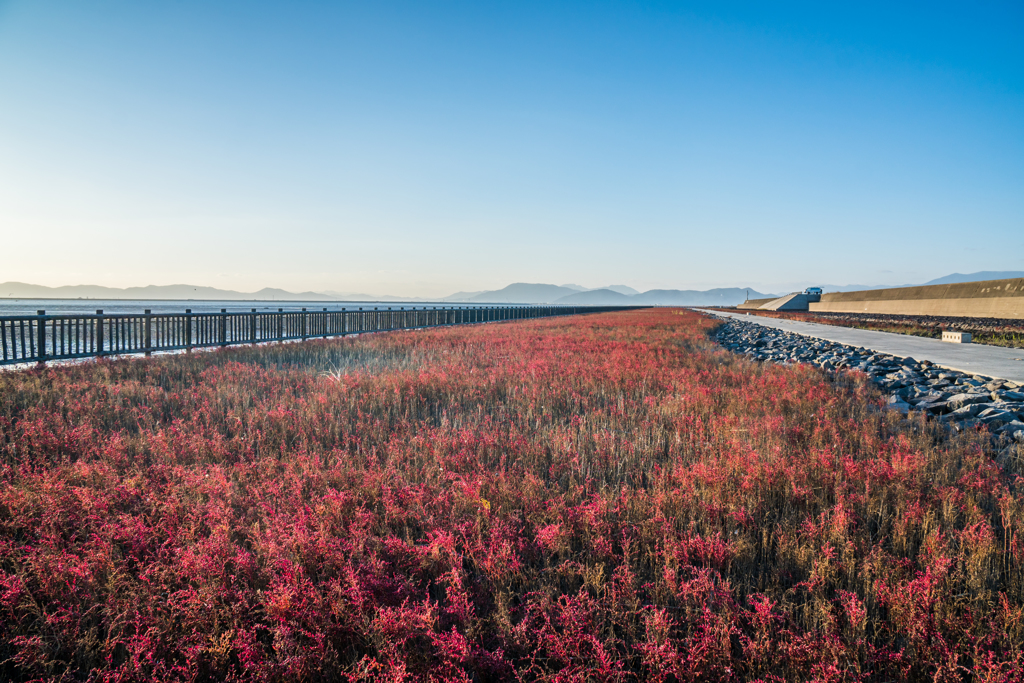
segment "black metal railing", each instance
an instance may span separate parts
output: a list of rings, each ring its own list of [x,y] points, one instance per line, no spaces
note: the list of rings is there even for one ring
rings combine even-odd
[[[187,350],[209,347],[309,339],[390,330],[419,328],[617,311],[634,307],[568,306],[522,306],[420,307],[384,307],[313,311],[308,310],[267,312],[226,312],[194,313],[187,309],[184,313],[105,314],[99,309],[95,314],[49,315],[42,309],[34,316],[0,316],[0,365],[32,363],[112,355]]]

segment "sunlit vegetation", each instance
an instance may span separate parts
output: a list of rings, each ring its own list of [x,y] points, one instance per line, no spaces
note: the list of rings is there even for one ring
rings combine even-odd
[[[1020,680],[1024,654],[1024,505],[1013,460],[1004,471],[992,461],[983,432],[948,436],[941,427],[885,410],[866,377],[852,373],[829,377],[807,366],[758,365],[713,346],[708,333],[715,323],[690,312],[655,310],[383,334],[348,339],[0,373],[0,678],[9,680],[668,681],[764,680],[769,681]]]

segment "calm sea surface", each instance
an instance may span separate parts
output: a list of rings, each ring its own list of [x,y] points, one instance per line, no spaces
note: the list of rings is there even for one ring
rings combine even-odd
[[[288,311],[298,311],[305,307],[308,311],[320,311],[326,309],[330,311],[382,308],[403,309],[415,309],[459,306],[458,304],[425,302],[367,302],[237,301],[187,300],[129,300],[75,299],[22,299],[0,298],[0,316],[12,316],[35,315],[38,310],[45,310],[47,314],[57,315],[66,314],[93,314],[100,308],[105,314],[124,313],[143,313],[146,308],[155,313],[180,313],[190,308],[193,313],[218,312],[223,308],[230,312],[249,312],[254,308],[259,312],[283,310]]]

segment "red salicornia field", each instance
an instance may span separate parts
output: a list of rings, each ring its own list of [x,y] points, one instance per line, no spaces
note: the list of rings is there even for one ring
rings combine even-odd
[[[148,359],[117,360],[0,374],[0,673],[5,680],[528,681],[774,681],[1021,680],[1024,663],[1024,508],[1014,461],[1004,471],[992,461],[984,432],[948,436],[941,427],[885,410],[864,375],[827,376],[809,367],[762,366],[720,350],[707,337],[715,323],[690,312],[660,309],[545,320],[427,330]]]

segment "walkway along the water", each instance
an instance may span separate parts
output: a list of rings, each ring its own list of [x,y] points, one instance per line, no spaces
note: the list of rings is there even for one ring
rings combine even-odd
[[[849,370],[862,371],[885,394],[888,407],[907,413],[914,411],[935,419],[958,431],[965,429],[987,429],[991,434],[992,447],[997,451],[996,462],[1003,465],[1024,456],[1024,396],[1021,385],[1013,381],[941,367],[928,360],[874,350],[862,345],[844,343],[759,323],[765,318],[726,314],[724,323],[717,328],[714,339],[725,349],[759,362],[811,364],[827,373]]]
[[[977,344],[956,344],[929,338],[836,326],[705,309],[697,309],[711,315],[740,320],[811,337],[862,348],[899,357],[911,357],[918,360],[926,360],[938,366],[971,374],[985,375],[1024,384],[1024,350]]]

